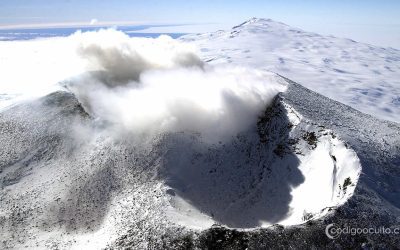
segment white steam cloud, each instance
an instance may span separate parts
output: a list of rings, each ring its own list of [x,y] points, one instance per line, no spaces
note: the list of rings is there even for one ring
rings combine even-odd
[[[110,124],[117,131],[142,134],[151,134],[163,132],[192,131],[201,132],[205,139],[219,140],[248,128],[250,124],[255,124],[258,115],[272,100],[277,93],[285,90],[286,86],[274,74],[240,67],[216,66],[211,67],[201,61],[195,48],[166,36],[162,36],[156,39],[144,38],[131,38],[121,32],[113,30],[102,30],[95,32],[77,33],[69,37],[26,42],[13,42],[24,48],[28,56],[27,61],[20,65],[15,64],[12,70],[16,76],[18,72],[32,72],[32,76],[27,79],[12,79],[10,84],[24,82],[22,86],[34,88],[36,84],[48,89],[55,83],[68,79],[67,87],[73,92],[91,115]],[[11,44],[0,44],[0,51]],[[32,50],[36,52],[33,60],[32,56]],[[10,68],[5,64],[0,67]]]
[[[256,118],[277,93],[284,90],[285,86],[279,83],[274,75],[255,70],[236,67],[211,67],[204,64],[195,53],[195,49],[163,35],[157,39],[133,39],[114,31],[104,31],[102,32],[83,34],[84,40],[78,49],[80,56],[88,60],[91,73],[73,81],[71,88],[89,111],[95,116],[105,120],[117,126],[134,133],[157,133],[162,132],[193,131],[201,132],[205,138],[219,139],[245,129],[256,122]]]

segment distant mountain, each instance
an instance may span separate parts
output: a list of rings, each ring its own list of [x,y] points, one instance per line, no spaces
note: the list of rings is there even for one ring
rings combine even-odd
[[[188,35],[180,38],[185,41],[192,42],[200,47],[202,56],[205,61],[215,64],[222,63],[230,63],[240,65],[248,65],[278,73],[295,81],[312,90],[364,112],[379,118],[400,122],[400,72],[400,51],[392,48],[383,48],[358,42],[348,39],[325,36],[308,32],[268,19],[253,18],[227,31],[220,31],[204,34]]]

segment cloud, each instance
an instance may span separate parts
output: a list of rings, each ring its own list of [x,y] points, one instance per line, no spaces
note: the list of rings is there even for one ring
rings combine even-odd
[[[194,48],[164,35],[156,39],[146,38],[130,38],[123,34],[116,31],[106,30],[82,34],[82,42],[79,46],[78,51],[79,55],[88,62],[89,73],[75,79],[71,82],[70,87],[92,115],[106,121],[119,131],[144,134],[155,134],[165,132],[194,131],[202,133],[206,140],[220,140],[246,129],[251,125],[256,123],[257,116],[272,100],[277,93],[285,90],[285,85],[280,83],[275,75],[257,70],[230,66],[210,66],[201,61]]]
[[[88,32],[78,32],[68,37],[18,42],[0,42],[2,78],[0,93],[14,93],[24,96],[41,96],[65,86],[74,93],[90,114],[98,120],[104,121],[108,125],[107,129],[118,133],[143,134],[152,135],[167,132],[192,131],[200,132],[206,140],[220,140],[247,129],[256,123],[257,117],[279,91],[285,91],[285,85],[280,83],[278,77],[273,74],[253,69],[225,65],[211,66],[203,62],[198,55],[197,48],[192,45],[175,40],[167,36],[161,36],[155,39],[147,38],[131,38],[122,32],[110,29]]]
[[[100,74],[96,76],[102,78],[103,82],[110,86],[114,86],[126,83],[132,81],[138,82],[140,74],[146,70],[176,67],[188,67],[195,66],[202,67],[203,63],[195,53],[193,48],[178,46],[177,42],[167,36],[162,36],[157,39],[146,39],[130,38],[124,34],[116,31],[106,30],[100,30],[102,31],[83,34],[84,42],[79,46],[78,51],[81,57],[89,61],[92,70],[101,70]]]

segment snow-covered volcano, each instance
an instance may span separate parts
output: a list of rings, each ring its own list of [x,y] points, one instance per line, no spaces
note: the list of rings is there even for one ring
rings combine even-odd
[[[76,68],[70,71],[75,74],[45,96],[17,102],[2,109],[0,115],[0,201],[0,248],[76,248],[193,249],[256,249],[282,246],[302,248],[307,247],[359,247],[374,243],[386,247],[396,246],[396,235],[389,235],[383,239],[376,235],[344,237],[333,241],[325,236],[325,225],[333,223],[363,227],[396,225],[400,217],[399,203],[400,127],[397,123],[377,119],[305,88],[287,78],[265,71],[262,48],[266,43],[270,48],[283,44],[282,34],[307,34],[269,20],[252,19],[232,31],[186,37],[181,40],[200,44],[203,50],[200,57],[210,62],[203,62],[193,51],[184,49],[169,38],[131,40],[117,31],[104,31],[45,41],[56,48],[65,47],[58,55],[67,54]],[[90,70],[78,67],[84,63],[69,52],[79,41],[79,56],[90,60]],[[249,46],[246,52],[232,51],[230,46],[236,38],[235,46]],[[25,47],[40,45],[35,53],[41,53],[42,41],[21,43]],[[274,39],[265,30],[273,29]],[[62,65],[62,61],[55,57],[56,65]]]
[[[358,42],[348,39],[325,36],[308,32],[268,19],[254,18],[228,30],[202,34],[184,36],[182,40],[192,42],[200,47],[202,52],[202,58],[206,61],[214,64],[223,63],[230,63],[240,65],[249,65],[275,72],[291,79],[314,91],[376,117],[399,122],[400,118],[400,92],[399,88],[400,70],[400,51],[392,48],[383,48]]]
[[[247,229],[265,227],[277,223],[285,225],[300,224],[327,214],[332,208],[342,204],[353,194],[361,169],[358,157],[334,132],[305,118],[280,97],[276,97],[272,104],[260,115],[258,122],[231,138],[215,143],[206,142],[201,134],[188,131],[173,133],[162,133],[146,139],[138,139],[137,135],[120,138],[101,128],[93,128],[95,123],[72,94],[65,92],[56,92],[39,100],[14,107],[1,113],[2,145],[2,208],[2,236],[5,247],[28,246],[46,246],[51,243],[63,247],[100,246],[111,242],[131,229],[140,230],[134,226],[139,220],[146,223],[140,227],[143,235],[157,229],[159,235],[172,226],[195,230],[203,230],[217,224],[233,228]],[[137,235],[136,244],[147,244],[142,235]]]

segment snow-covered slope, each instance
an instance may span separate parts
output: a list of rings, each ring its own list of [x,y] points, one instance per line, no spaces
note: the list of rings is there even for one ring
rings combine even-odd
[[[240,134],[232,142],[215,145],[206,145],[198,139],[189,140],[184,136],[175,136],[174,142],[163,145],[168,151],[163,160],[165,164],[161,174],[167,179],[166,183],[174,194],[172,201],[174,209],[170,213],[178,223],[190,227],[205,228],[210,227],[215,223],[234,228],[253,228],[270,226],[275,223],[286,225],[300,224],[309,219],[319,217],[326,213],[328,208],[343,204],[352,194],[361,169],[358,158],[355,153],[351,150],[329,130],[316,126],[309,122],[288,105],[277,99],[273,106],[267,109],[259,121],[256,130]],[[347,178],[350,182],[344,185]]]
[[[308,32],[268,19],[254,18],[227,31],[220,31],[211,33],[183,36],[182,40],[194,43],[200,47],[202,52],[202,58],[206,61],[214,64],[226,62],[241,65],[246,65],[264,69],[278,73],[295,81],[312,90],[364,112],[379,118],[400,122],[400,51],[392,48],[382,48],[353,41],[353,40],[320,35]]]
[[[398,124],[381,121],[314,93],[294,83],[290,83],[288,91],[278,96],[249,130],[227,141],[211,144],[203,141],[201,134],[189,132],[161,134],[148,141],[128,136],[116,138],[90,117],[71,93],[57,92],[36,101],[18,105],[0,114],[1,144],[1,217],[0,228],[2,248],[38,247],[51,248],[99,248],[109,245],[114,247],[157,248],[181,244],[237,244],[228,235],[234,233],[235,237],[253,237],[247,244],[260,244],[279,231],[256,229],[273,224],[294,225],[309,221],[313,226],[288,227],[281,237],[289,237],[291,230],[295,230],[299,240],[319,247],[329,243],[322,227],[328,222],[377,225],[394,225],[399,211],[399,193],[400,129]],[[253,230],[237,235],[233,230],[212,226],[216,224]],[[390,237],[378,242],[392,241]],[[359,180],[360,164],[363,170]],[[345,238],[341,244],[350,244]],[[213,239],[209,243],[204,237]]]
[[[3,247],[46,246],[53,244],[63,247],[103,246],[125,233],[135,221],[144,221],[148,224],[142,229],[144,234],[152,228],[160,227],[160,233],[173,224],[195,229],[206,229],[216,224],[240,228],[252,228],[263,227],[276,223],[291,225],[318,218],[328,212],[328,208],[342,204],[353,194],[360,170],[359,160],[355,153],[351,150],[329,130],[314,125],[303,118],[292,108],[278,98],[251,129],[228,141],[211,144],[204,142],[200,134],[186,133],[161,134],[148,142],[137,143],[137,138],[116,138],[102,129],[93,131],[83,126],[90,126],[91,120],[74,96],[66,92],[57,92],[40,100],[12,108],[1,114],[2,145],[1,156],[2,205],[1,210]],[[137,235],[136,244],[146,244],[146,240]]]
[[[0,111],[0,248],[98,249],[103,248],[160,249],[256,249],[285,247],[290,248],[356,248],[374,246],[392,249],[400,244],[398,235],[343,235],[334,241],[325,236],[325,226],[334,222],[340,227],[394,227],[400,223],[400,127],[398,123],[378,119],[314,92],[284,77],[251,69],[206,64],[187,51],[166,56],[165,65],[151,63],[159,57],[144,57],[136,47],[149,46],[147,52],[154,55],[154,48],[170,53],[150,44],[158,41],[130,40],[116,31],[101,31],[101,35],[113,34],[106,44],[97,43],[97,34],[85,34],[95,39],[80,50],[102,67],[65,81],[46,96],[17,102]],[[266,20],[254,19],[236,28],[248,30],[232,35],[222,32],[217,36],[215,46],[227,46],[228,42],[258,36],[249,27],[257,28],[264,37],[267,24],[284,31],[287,26]],[[242,63],[259,67],[263,53],[249,52],[254,58]],[[242,124],[222,137],[212,132]],[[216,49],[213,63],[219,64],[223,52]],[[174,48],[175,41],[167,39],[165,43]]]

